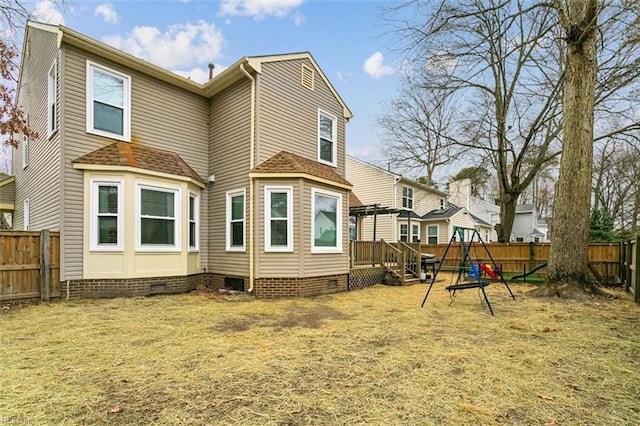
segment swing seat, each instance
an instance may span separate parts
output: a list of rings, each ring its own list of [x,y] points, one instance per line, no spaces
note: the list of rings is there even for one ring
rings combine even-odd
[[[477,282],[465,282],[452,285],[446,287],[444,288],[448,291],[452,291],[469,289],[476,288],[482,288],[487,286],[491,284],[487,282],[479,282],[475,281]]]

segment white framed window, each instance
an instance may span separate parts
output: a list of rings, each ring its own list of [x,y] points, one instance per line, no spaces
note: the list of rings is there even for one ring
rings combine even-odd
[[[311,205],[313,230],[312,237],[312,253],[342,253],[342,196],[341,194],[315,188],[312,188],[312,207]]]
[[[23,228],[26,232],[30,229],[30,202],[29,198],[26,198],[23,202]]]
[[[409,209],[413,209],[413,189],[409,187],[403,186],[402,193],[402,207],[405,208]]]
[[[50,137],[57,129],[57,59],[56,59],[50,69],[48,75],[48,93],[47,104],[48,106],[47,111],[48,119],[47,132]]]
[[[357,240],[357,218],[354,216],[349,216],[349,240],[352,241]]]
[[[91,181],[91,199],[90,246],[91,250],[117,251],[122,250],[123,240],[123,184],[122,180],[102,181]]]
[[[131,92],[131,81],[130,77],[87,60],[87,86],[86,115],[87,119],[86,132],[125,141],[130,141]]]
[[[337,166],[337,118],[321,110],[318,110],[318,160],[319,162],[333,166]]]
[[[427,243],[430,244],[438,244],[438,234],[439,230],[437,225],[429,225],[427,228]]]
[[[265,223],[264,227],[265,233],[265,252],[289,252],[293,251],[293,212],[292,201],[293,187],[265,187]]]
[[[200,206],[200,197],[197,193],[189,192],[188,217],[188,246],[190,251],[197,251],[199,248],[199,238]]]
[[[420,237],[419,230],[419,224],[412,224],[412,235],[411,240],[414,244],[415,243],[419,242]]]
[[[144,251],[180,251],[180,190],[176,188],[160,187],[143,184],[137,184],[136,198],[137,222],[137,250]]]
[[[246,192],[245,188],[240,190],[226,192],[226,215],[227,229],[226,233],[227,251],[246,251],[245,236],[245,204]]]
[[[403,242],[408,242],[408,224],[400,224],[400,241]]]

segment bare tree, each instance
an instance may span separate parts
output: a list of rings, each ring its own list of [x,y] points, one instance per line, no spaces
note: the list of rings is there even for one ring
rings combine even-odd
[[[548,8],[526,6],[531,2],[498,0],[463,2],[424,2],[415,0],[407,2],[388,10],[388,20],[392,25],[410,62],[419,64],[425,75],[420,89],[426,91],[447,90],[468,101],[455,129],[447,129],[446,139],[461,146],[476,150],[475,158],[487,159],[497,173],[501,213],[501,227],[497,230],[499,240],[509,241],[518,197],[529,186],[540,169],[559,155],[560,111],[560,97],[562,81],[560,50],[552,31],[555,17]],[[436,133],[443,133],[436,129],[430,129]]]
[[[454,154],[461,155],[464,149],[453,143],[450,136],[457,120],[458,109],[452,92],[443,88],[434,90],[422,90],[421,76],[408,71],[405,75],[399,94],[388,106],[387,111],[378,118],[378,124],[382,130],[381,135],[384,147],[384,156],[386,160],[393,163],[397,168],[417,177],[421,177],[428,184],[434,184],[434,174],[436,169],[454,162]]]

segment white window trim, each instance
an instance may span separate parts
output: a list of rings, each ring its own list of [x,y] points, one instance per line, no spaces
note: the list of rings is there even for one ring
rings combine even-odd
[[[420,240],[420,224],[418,223],[413,223],[412,221],[411,228],[412,228],[411,231],[410,242],[412,243],[416,243],[416,241],[414,241],[415,237],[417,237],[417,240]],[[413,232],[415,227],[417,227],[417,232]]]
[[[292,204],[293,196],[293,187],[289,186],[265,186],[264,193],[264,229],[265,247],[264,245],[265,252],[293,252],[293,208]],[[271,214],[270,193],[282,193],[284,192],[287,196],[287,216],[286,220],[287,224],[287,246],[271,246]],[[282,218],[276,218],[276,220],[282,220]]]
[[[124,234],[123,219],[124,197],[123,192],[124,184],[122,179],[104,180],[91,180],[90,211],[90,251],[123,251],[123,240]],[[99,244],[99,232],[98,219],[99,199],[98,186],[116,186],[118,189],[118,196],[117,231],[118,235],[116,244]]]
[[[29,198],[26,198],[23,202],[23,228],[26,232],[30,229],[30,202]]]
[[[311,193],[311,253],[342,253],[342,221],[343,217],[342,208],[342,194],[322,189],[312,188]],[[328,197],[332,197],[337,199],[336,211],[336,247],[316,247],[315,244],[315,196],[316,194]]]
[[[439,225],[435,224],[437,225],[427,225],[426,234],[426,244],[431,244],[429,241],[429,228],[431,227],[435,227],[436,229],[436,233],[435,238],[436,236],[436,243],[434,244],[439,244]]]
[[[318,162],[335,167],[337,166],[337,117],[322,110],[318,108],[317,123],[317,131],[318,135],[317,142]],[[320,120],[321,115],[331,119],[333,121],[332,132],[332,160],[331,162],[321,159],[321,143]]]
[[[21,143],[22,163],[22,168],[23,170],[28,166],[29,162],[29,139],[28,137],[24,137]]]
[[[187,244],[189,252],[195,252],[199,251],[200,244],[200,194],[192,191],[188,192],[187,217]],[[195,224],[195,245],[193,246],[191,245],[189,240],[190,232],[190,226],[192,221],[189,215],[190,201],[192,197],[194,200],[194,217],[193,221]]]
[[[150,184],[139,182],[136,185],[135,205],[136,251],[141,252],[177,252],[181,251],[181,207],[181,188],[168,185],[164,186],[159,186],[155,184]],[[174,245],[142,245],[141,240],[141,189],[163,192],[174,193]]]
[[[412,188],[408,186],[403,186],[402,189],[403,193],[402,194],[402,207],[408,209],[413,210],[414,199],[413,194],[413,188]],[[407,189],[407,196],[404,195],[405,189]],[[405,207],[405,200],[407,200],[407,204]],[[410,197],[409,194],[409,190],[411,193]],[[409,205],[409,200],[411,205],[410,207]]]
[[[398,240],[402,242],[409,242],[409,227],[408,223],[400,223],[399,226],[399,238]],[[403,227],[406,227],[407,231],[406,233],[402,233]],[[406,236],[406,241],[403,241],[401,237]]]
[[[225,223],[226,245],[226,251],[237,252],[246,252],[246,238],[247,234],[246,223],[246,189],[243,188],[226,192],[226,219]],[[239,195],[242,195],[243,199],[243,216],[242,220],[243,226],[243,242],[242,246],[232,246],[231,241],[232,235],[230,227],[231,221],[232,198]]]
[[[87,59],[86,66],[86,132],[127,142],[130,142],[131,138],[131,77],[98,64],[88,60]],[[123,110],[123,135],[121,135],[98,129],[93,128],[94,117],[93,100],[93,68],[102,72],[123,80]]]
[[[49,137],[56,133],[57,129],[57,117],[58,113],[57,100],[57,82],[58,78],[57,73],[57,59],[55,59],[48,73],[48,85],[47,108],[47,134]],[[54,107],[54,111],[52,115],[52,105]]]

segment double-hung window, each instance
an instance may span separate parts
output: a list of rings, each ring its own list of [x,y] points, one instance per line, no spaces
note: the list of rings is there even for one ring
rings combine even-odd
[[[57,105],[57,60],[55,60],[49,71],[48,78],[48,94],[47,103],[48,107],[47,110],[48,120],[47,133],[50,137],[57,129],[57,111],[56,113]]]
[[[265,251],[293,251],[292,191],[292,187],[265,187]]]
[[[419,225],[417,224],[412,224],[412,237],[411,241],[414,243],[420,242],[419,241],[420,237],[419,232]]]
[[[122,215],[123,207],[122,181],[93,181],[91,187],[91,204],[92,218],[90,234],[91,246],[91,250],[122,250],[123,233],[122,229],[123,223]]]
[[[138,200],[139,234],[138,247],[142,249],[157,250],[174,250],[180,248],[179,205],[180,194],[178,189],[165,188],[143,185],[138,185]]]
[[[87,132],[125,141],[130,141],[131,92],[131,80],[129,76],[120,73],[88,61],[87,66]]]
[[[340,194],[318,189],[312,189],[312,219],[313,229],[312,252],[321,253],[321,252],[342,253],[342,196]]]
[[[189,198],[188,213],[189,217],[188,230],[188,246],[190,251],[198,250],[199,246],[199,196],[194,193],[189,193]]]
[[[437,244],[438,242],[438,226],[436,225],[431,225],[427,227],[427,243],[430,244]]]
[[[245,251],[245,200],[246,192],[244,188],[242,190],[227,192],[227,237],[227,251]]]
[[[413,209],[413,189],[409,187],[403,186],[402,199],[402,207],[405,208],[409,209]]]
[[[318,114],[318,161],[332,166],[336,166],[337,148],[337,118],[319,109]]]
[[[408,224],[400,224],[400,241],[403,242],[408,242]]]

